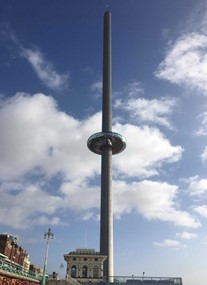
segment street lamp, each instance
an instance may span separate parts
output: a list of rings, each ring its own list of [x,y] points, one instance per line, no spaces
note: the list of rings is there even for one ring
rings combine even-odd
[[[64,267],[63,262],[60,266],[60,278],[63,279],[64,279],[64,273],[63,270],[64,272]]]
[[[144,279],[145,272],[143,272],[143,278],[141,279]]]
[[[42,281],[42,285],[45,285],[46,283],[46,275],[45,277],[46,273],[47,264],[48,256],[49,240],[52,239],[53,239],[53,233],[52,233],[50,228],[49,228],[47,233],[44,234],[44,239],[46,239],[46,249],[45,256],[44,265],[43,272]]]

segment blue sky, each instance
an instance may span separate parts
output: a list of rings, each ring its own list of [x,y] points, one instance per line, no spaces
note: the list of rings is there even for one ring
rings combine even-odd
[[[114,228],[114,253],[115,275],[127,275],[166,276],[182,277],[185,285],[202,285],[206,282],[207,222],[207,177],[206,173],[207,153],[207,34],[206,29],[207,17],[205,1],[179,0],[109,0],[13,1],[0,1],[0,184],[0,232],[17,236],[20,244],[29,252],[32,263],[43,267],[45,247],[44,234],[50,226],[55,238],[50,242],[48,272],[59,271],[62,262],[66,270],[63,254],[85,246],[99,250],[100,161],[100,157],[87,150],[87,140],[90,135],[101,130],[102,37],[104,12],[108,8],[112,14],[113,82],[113,130],[122,134],[127,139],[127,149],[113,158]]]

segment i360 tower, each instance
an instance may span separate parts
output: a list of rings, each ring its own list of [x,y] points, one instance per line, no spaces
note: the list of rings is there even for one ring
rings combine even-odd
[[[100,254],[108,256],[104,263],[104,270],[103,274],[107,281],[112,281],[114,273],[113,270],[113,211],[112,206],[113,202],[112,197],[112,155],[122,152],[126,146],[126,141],[121,135],[112,131],[112,73],[111,40],[111,12],[106,11],[104,15],[104,24],[103,47],[103,85],[102,108],[102,132],[96,133],[89,137],[87,144],[90,150],[95,153],[101,155],[102,159],[101,168],[101,204],[100,227]]]

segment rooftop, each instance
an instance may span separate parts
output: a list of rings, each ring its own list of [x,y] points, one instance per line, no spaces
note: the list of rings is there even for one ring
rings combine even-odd
[[[83,249],[79,248],[81,249],[76,249],[75,251],[69,252],[69,254],[74,255],[74,254],[79,255],[99,255],[100,253],[101,252],[96,252],[95,249]]]

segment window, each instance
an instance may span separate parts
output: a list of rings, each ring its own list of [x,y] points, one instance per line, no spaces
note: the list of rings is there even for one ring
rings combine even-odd
[[[87,278],[87,267],[85,264],[82,269],[82,276],[83,278]]]
[[[76,270],[77,272],[76,267],[74,264],[71,269],[71,277],[74,278],[76,277]]]
[[[93,268],[93,277],[95,278],[99,278],[99,268],[96,264]]]

